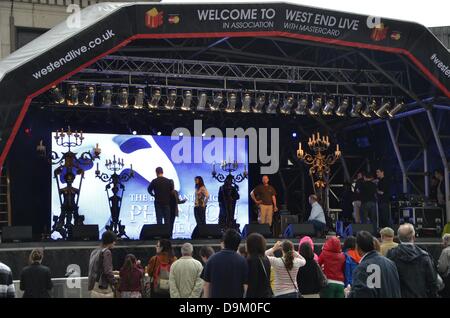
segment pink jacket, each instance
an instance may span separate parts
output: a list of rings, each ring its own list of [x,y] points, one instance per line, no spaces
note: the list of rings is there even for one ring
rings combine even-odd
[[[304,236],[304,237],[300,239],[299,244],[298,251],[300,254],[300,246],[304,243],[306,243],[310,245],[313,251],[314,251],[314,244],[312,239],[308,236]],[[314,254],[314,259],[317,263],[318,261],[318,256],[315,252]]]

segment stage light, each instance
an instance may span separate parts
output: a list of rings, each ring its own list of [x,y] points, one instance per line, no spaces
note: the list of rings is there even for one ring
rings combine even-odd
[[[378,117],[382,118],[387,112],[391,104],[389,101],[385,101],[379,109],[375,111],[375,113]]]
[[[145,97],[144,91],[142,88],[138,88],[138,89],[135,95],[134,101],[133,108],[137,109],[141,109],[144,107],[144,103]]]
[[[76,106],[79,104],[79,100],[78,97],[79,93],[78,89],[76,85],[71,85],[69,89],[69,92],[67,101],[67,105],[70,106]]]
[[[266,113],[270,114],[274,114],[276,113],[279,102],[279,95],[275,94],[274,94],[272,95],[271,96],[269,102],[266,108]]]
[[[163,135],[162,134],[161,131],[158,131],[157,134],[159,136]]]
[[[363,106],[362,100],[358,98],[354,101],[354,103],[351,110],[350,115],[352,117],[360,117],[360,112]]]
[[[295,132],[293,132],[292,135],[293,138],[296,138],[297,137],[297,133]]]
[[[322,97],[318,97],[314,99],[311,108],[309,110],[309,114],[312,115],[318,115],[322,107]]]
[[[223,101],[223,94],[220,92],[216,92],[218,93],[215,93],[212,104],[210,104],[210,110],[215,111],[221,110],[220,109],[220,107]]]
[[[283,103],[283,106],[280,107],[280,112],[283,114],[290,114],[295,101],[293,96],[291,95],[290,95],[286,97]]]
[[[202,137],[205,137],[206,135],[206,133],[202,133]]]
[[[87,89],[85,97],[83,101],[83,104],[86,106],[94,106],[95,93],[95,89],[93,86],[89,86]]]
[[[306,115],[307,113],[308,99],[307,97],[303,97],[299,99],[297,108],[295,109],[295,113],[299,115]]]
[[[152,109],[157,109],[159,105],[159,102],[161,98],[161,90],[158,88],[157,88],[153,90],[153,92],[152,97],[149,104],[149,108]]]
[[[393,117],[405,106],[405,104],[402,100],[401,102],[398,102],[395,107],[391,110],[388,110],[387,112],[388,116],[392,118]]]
[[[118,95],[118,99],[117,106],[120,108],[127,108],[129,104],[128,103],[128,89],[126,88],[121,88],[119,93]]]
[[[180,132],[179,135],[181,137],[184,135],[183,132]]]
[[[112,93],[111,88],[104,88],[102,91],[102,103],[101,101],[102,106],[109,107],[112,105]]]
[[[192,101],[192,91],[190,90],[186,90],[183,95],[183,100],[181,108],[181,110],[188,111],[190,110],[190,106]]]
[[[175,108],[177,96],[177,92],[175,89],[171,89],[168,94],[167,99],[165,106],[165,108],[171,110]]]
[[[343,97],[345,98],[342,98],[338,107],[338,108],[335,113],[337,116],[341,117],[345,116],[347,108],[348,108],[349,104],[349,99],[347,97]]]
[[[375,99],[373,99],[369,102],[368,100],[364,109],[361,113],[362,116],[366,118],[368,118],[372,117],[372,113],[373,113],[377,106],[377,103]]]
[[[257,96],[256,100],[255,105],[252,110],[256,113],[261,113],[264,106],[266,102],[266,98],[265,94],[261,94]]]
[[[63,104],[65,101],[65,97],[64,97],[62,92],[59,87],[55,86],[53,86],[50,92],[52,97],[55,104]]]
[[[235,112],[236,103],[237,99],[237,97],[236,93],[233,92],[228,94],[227,103],[227,105],[225,109],[226,112]]]
[[[201,92],[198,97],[197,110],[200,111],[204,111],[206,106],[207,100],[207,94],[205,92]]]
[[[242,103],[241,110],[239,111],[246,113],[250,112],[251,108],[251,94],[249,93],[244,93],[242,99]]]
[[[333,98],[329,98],[331,99],[328,99],[323,109],[322,114],[325,115],[332,115],[333,113],[334,107],[335,109],[336,104],[335,100]]]
[[[137,135],[137,131],[135,130],[133,130],[132,133],[133,135]]]

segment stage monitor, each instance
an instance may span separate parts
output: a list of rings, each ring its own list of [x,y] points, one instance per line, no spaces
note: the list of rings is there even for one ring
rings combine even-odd
[[[129,173],[131,164],[135,174],[133,178],[124,183],[125,191],[123,195],[120,215],[121,223],[130,239],[138,239],[143,225],[156,223],[154,199],[147,191],[149,182],[156,177],[155,170],[158,166],[164,169],[164,176],[174,181],[175,189],[179,191],[180,198],[188,200],[179,206],[179,215],[175,220],[173,238],[189,239],[196,224],[194,216],[195,190],[194,178],[201,175],[210,194],[206,214],[206,224],[218,224],[219,207],[218,194],[221,183],[212,177],[213,162],[231,161],[240,163],[238,171],[242,172],[245,164],[248,172],[248,141],[244,138],[210,138],[179,136],[125,135],[84,133],[83,145],[71,149],[79,156],[83,152],[91,152],[96,145],[101,149],[100,159],[90,164],[80,161],[80,165],[85,171],[79,201],[79,214],[85,217],[84,224],[99,224],[100,236],[111,221],[109,201],[105,188],[107,184],[97,178],[95,173],[98,162],[101,173],[112,173],[105,168],[105,160],[113,160],[114,155],[124,161],[124,167],[120,174]],[[235,215],[237,224],[241,224],[241,228],[248,223],[248,179],[238,184],[240,197],[237,203]],[[61,205],[56,182],[52,174],[52,216],[59,216]],[[68,149],[58,145],[53,137],[52,150],[60,155]],[[59,178],[60,188],[67,187],[62,174]],[[80,178],[79,174],[73,183],[74,188],[79,188]],[[51,238],[58,239],[60,233],[54,232]],[[223,172],[217,163],[215,167],[217,172]]]

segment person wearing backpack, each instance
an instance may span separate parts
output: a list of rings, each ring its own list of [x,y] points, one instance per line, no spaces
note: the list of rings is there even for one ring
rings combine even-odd
[[[320,294],[321,289],[325,287],[327,283],[326,278],[317,262],[315,261],[314,257],[314,253],[310,243],[306,241],[299,246],[299,253],[306,261],[305,266],[300,267],[296,278],[298,287],[301,294],[304,298],[320,298]]]
[[[356,238],[353,236],[348,236],[344,242],[343,249],[345,257],[344,278],[344,286],[352,285],[353,280],[352,278],[352,274],[354,270],[358,265],[360,263],[361,257],[358,253],[356,249]]]
[[[157,242],[156,248],[156,255],[152,257],[149,261],[147,269],[147,273],[152,280],[151,291],[151,298],[170,298],[170,286],[169,282],[170,270],[171,266],[177,259],[173,253],[172,246],[170,240],[162,239]]]
[[[114,246],[117,240],[117,237],[115,233],[111,231],[105,231],[102,235],[102,242],[101,246],[93,251],[90,256],[89,266],[88,289],[91,293],[91,298],[114,298],[114,290],[116,282],[113,272],[112,259],[112,255],[111,250]]]

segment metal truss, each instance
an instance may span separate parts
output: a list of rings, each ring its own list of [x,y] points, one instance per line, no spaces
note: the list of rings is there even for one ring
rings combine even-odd
[[[377,70],[361,69],[313,67],[280,65],[273,65],[221,62],[201,61],[120,56],[107,56],[80,72],[83,73],[113,75],[136,77],[148,76],[164,78],[177,78],[211,80],[229,81],[252,82],[257,83],[261,82],[270,83],[290,84],[335,85],[338,94],[340,86],[347,86],[362,87],[369,89],[375,87],[395,90],[396,85],[387,80],[384,74]],[[398,82],[402,83],[404,76],[403,72],[393,71],[387,73]]]

